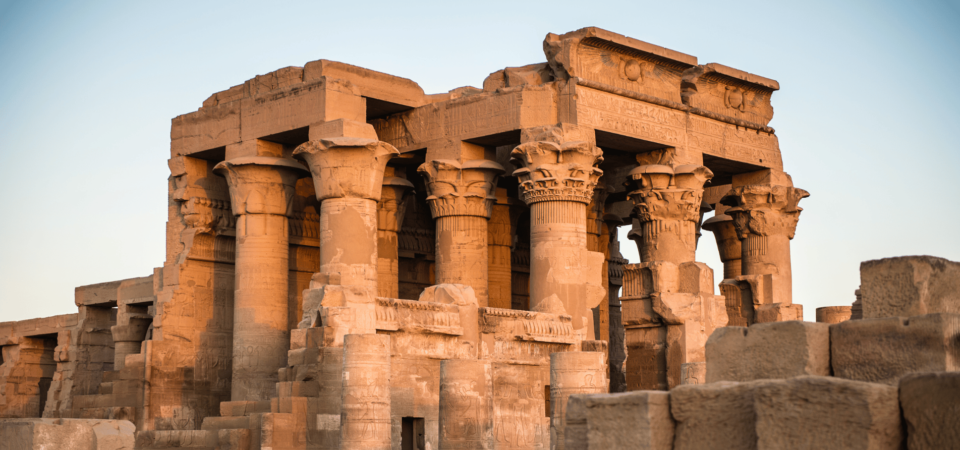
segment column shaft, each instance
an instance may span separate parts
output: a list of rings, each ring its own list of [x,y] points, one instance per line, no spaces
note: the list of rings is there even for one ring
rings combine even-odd
[[[512,305],[512,261],[511,263],[513,237],[510,213],[511,205],[498,203],[493,206],[491,217],[487,224],[488,238],[488,306],[497,308],[510,309]]]
[[[586,288],[582,275],[567,273],[572,270],[580,271],[580,264],[568,264],[564,262],[580,257],[586,246],[587,237],[586,226],[586,204],[572,201],[544,201],[531,204],[530,295],[530,309],[535,310],[540,303],[553,295],[557,295],[568,313],[573,316],[575,330],[583,327],[582,320],[575,312],[590,312],[585,302]],[[592,337],[592,328],[587,334]]]
[[[376,289],[378,278],[378,260],[377,201],[363,198],[329,198],[322,201],[320,219],[320,272],[325,273],[340,273],[342,284],[370,287]]]
[[[487,218],[475,216],[446,216],[436,218],[436,284],[462,284],[471,286],[475,292],[480,307],[486,307],[488,303],[487,285],[488,269]]]
[[[233,341],[233,375],[231,387],[231,401],[248,400],[252,401],[265,400],[275,395],[275,385],[278,380],[277,370],[286,365],[286,353],[289,348],[289,335],[287,320],[288,297],[289,243],[287,218],[278,214],[249,214],[240,215],[237,222]]]
[[[390,450],[392,446],[391,436],[390,337],[386,335],[375,334],[345,335],[342,386],[342,398],[340,432],[340,450]]]
[[[562,352],[551,354],[550,369],[551,434],[550,445],[551,450],[563,450],[565,442],[564,430],[567,401],[572,394],[582,394],[603,393],[607,392],[607,379],[605,371],[604,356],[603,352]]]
[[[443,360],[440,365],[439,420],[439,449],[483,450],[496,447],[493,441],[493,376],[490,362],[475,360]]]
[[[377,233],[378,261],[377,265],[378,275],[378,297],[398,298],[399,292],[398,279],[399,275],[398,254],[398,237],[395,231],[380,229]]]

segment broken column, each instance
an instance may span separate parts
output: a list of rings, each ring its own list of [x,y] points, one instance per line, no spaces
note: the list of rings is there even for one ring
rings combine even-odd
[[[399,153],[393,146],[375,139],[355,137],[333,137],[313,140],[300,145],[292,154],[306,162],[313,176],[317,199],[321,201],[320,228],[320,272],[313,275],[309,288],[304,294],[304,319],[299,323],[301,328],[315,326],[332,327],[326,329],[324,338],[330,346],[341,346],[344,334],[375,333],[375,298],[377,293],[378,273],[377,204],[380,199],[384,172],[388,160]],[[371,127],[366,124],[368,135],[376,136]]]
[[[380,200],[378,204],[378,297],[398,298],[399,293],[398,278],[399,274],[398,261],[398,234],[405,215],[407,195],[411,192],[414,186],[411,182],[403,178],[396,176],[392,167],[387,167],[384,176]]]
[[[434,160],[423,163],[418,170],[425,178],[428,194],[427,200],[436,223],[436,284],[461,284],[473,287],[481,307],[488,307],[488,267],[487,222],[490,217],[493,204],[496,200],[495,193],[497,178],[503,172],[503,168],[495,162],[487,160],[472,160],[461,163],[454,160]]]
[[[766,322],[802,319],[802,306],[792,304],[792,276],[790,250],[790,241],[794,236],[802,207],[798,207],[799,200],[810,196],[807,191],[793,187],[791,178],[786,173],[766,170],[758,172],[735,176],[732,190],[721,199],[721,203],[731,207],[724,212],[733,218],[733,223],[741,243],[741,261],[742,275],[737,278],[749,291],[755,311],[755,322]]]
[[[116,325],[111,327],[111,332],[114,342],[114,370],[120,371],[125,365],[125,359],[127,355],[140,353],[143,340],[145,339],[151,320],[143,318],[131,318],[126,325]]]
[[[344,351],[342,385],[342,399],[340,429],[340,449],[391,450],[391,416],[390,375],[391,371],[390,348],[390,339],[389,335],[370,334],[354,335],[344,336]]]
[[[678,165],[674,163],[675,149],[669,148],[637,155],[640,166],[630,172],[630,178],[635,187],[628,195],[635,205],[634,212],[639,224],[641,264],[624,266],[624,292],[621,298],[627,355],[626,377],[628,390],[673,388],[681,383],[681,369],[684,364],[705,361],[704,346],[713,329],[727,325],[727,315],[722,297],[714,295],[713,274],[711,269],[702,263],[695,262],[697,224],[701,216],[703,184],[714,175],[706,167],[695,165]]]
[[[255,401],[267,399],[275,394],[275,385],[278,380],[277,370],[286,365],[286,355],[289,345],[288,314],[289,254],[288,217],[290,213],[297,180],[307,174],[306,169],[296,162],[281,158],[268,156],[245,156],[222,162],[213,170],[226,178],[230,191],[232,212],[237,216],[236,235],[235,280],[231,401]]]
[[[520,178],[521,199],[530,206],[531,243],[530,256],[530,310],[535,310],[540,303],[555,295],[573,318],[573,328],[588,338],[594,337],[594,326],[590,309],[596,307],[607,290],[602,284],[603,253],[589,251],[587,247],[586,208],[593,198],[594,190],[602,171],[596,167],[602,160],[602,151],[592,143],[585,141],[568,141],[560,143],[541,140],[521,144],[511,152],[511,161],[519,168],[513,173]]]
[[[492,402],[494,398],[492,368],[489,362],[477,360],[443,360],[440,365],[439,420],[439,449],[474,449],[478,450],[495,448],[493,428],[494,420]]]
[[[587,394],[604,393],[608,391],[608,381],[606,371],[605,356],[604,352],[561,352],[550,354],[550,399],[551,405],[550,446],[551,450],[563,450],[565,441],[564,431],[567,401],[572,394]]]

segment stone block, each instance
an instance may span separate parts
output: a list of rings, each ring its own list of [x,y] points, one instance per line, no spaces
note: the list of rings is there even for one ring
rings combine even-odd
[[[134,450],[135,425],[124,420],[73,419],[0,419],[0,450],[56,449],[61,450]]]
[[[702,385],[682,385],[670,391],[670,409],[676,424],[674,450],[727,449],[756,449],[757,435],[755,426],[757,418],[754,407],[754,396],[758,388],[777,381],[761,380],[741,383],[724,381]]]
[[[208,430],[151,430],[136,432],[136,449],[155,449],[180,448],[194,450],[215,450],[218,445],[218,431]]]
[[[793,321],[758,324],[748,327],[728,327],[717,329],[706,342],[706,381],[710,383],[718,381],[744,381],[786,378],[804,375],[830,376],[830,328],[827,324]]]
[[[960,370],[960,314],[931,314],[907,318],[894,317],[848,321],[830,326],[831,354],[831,363],[834,376],[847,379],[896,385],[901,377],[910,373]]]
[[[640,448],[669,450],[673,448],[674,429],[675,425],[670,413],[669,393],[660,391],[639,391],[619,394],[596,394],[574,395],[568,401],[566,431],[566,450],[608,450]]]
[[[818,449],[829,450],[836,449],[865,450],[900,449],[903,439],[897,390],[896,386],[891,386],[846,380],[830,377],[815,377],[803,376],[775,382],[759,387],[754,396],[756,418],[757,450]]]
[[[906,317],[937,313],[960,313],[960,263],[930,256],[907,256],[862,262],[860,268],[863,318]]]
[[[910,450],[929,449],[953,449],[960,448],[960,372],[912,374],[901,379],[899,386],[899,396],[903,417],[906,423],[907,445]]]

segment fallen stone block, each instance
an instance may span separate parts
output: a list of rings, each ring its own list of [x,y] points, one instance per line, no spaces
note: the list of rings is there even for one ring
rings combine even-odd
[[[748,381],[760,379],[779,379],[805,375],[830,376],[830,329],[828,324],[794,321],[757,324],[749,327],[728,327],[717,329],[706,342],[706,381],[710,383],[718,381]]]
[[[131,422],[119,420],[79,419],[0,419],[0,450],[56,449],[61,450],[133,450],[135,442],[135,427]]]
[[[960,372],[943,372],[937,373],[911,374],[900,380],[899,393],[900,404],[906,424],[907,442],[909,450],[932,449],[953,449],[960,448]]]
[[[673,448],[674,422],[670,414],[669,393],[661,391],[637,391],[628,393],[610,394],[588,394],[571,396],[568,402],[566,429],[566,450],[614,450],[639,448],[657,450],[669,450]]]
[[[930,256],[907,256],[862,262],[860,268],[863,318],[906,317],[937,313],[960,313],[960,263]]]
[[[838,449],[863,450],[900,449],[903,440],[897,391],[895,386],[846,380],[830,377],[817,377],[803,376],[775,382],[759,387],[754,396],[756,418],[757,450],[817,449],[830,450]]]
[[[670,409],[676,424],[674,444],[674,450],[728,449],[756,449],[757,436],[756,431],[756,422],[757,418],[754,408],[754,394],[761,387],[780,380],[760,380],[740,383],[724,381],[702,385],[681,385],[670,391]]]
[[[834,376],[854,380],[891,384],[895,385],[901,377],[910,373],[960,370],[960,314],[931,314],[907,319],[896,317],[847,321],[830,326],[831,352],[831,363]]]

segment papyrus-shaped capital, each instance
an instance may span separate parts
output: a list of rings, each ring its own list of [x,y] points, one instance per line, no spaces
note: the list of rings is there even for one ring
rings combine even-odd
[[[214,168],[214,172],[225,177],[230,191],[232,211],[234,215],[253,214],[267,214],[289,216],[292,212],[292,202],[296,193],[295,184],[298,179],[307,176],[308,170],[296,162],[281,158],[262,156],[247,156],[221,162]]]
[[[429,195],[427,198],[434,218],[450,216],[477,216],[489,219],[493,205],[496,201],[495,191],[498,176],[504,172],[504,168],[495,162],[487,160],[473,160],[462,163],[452,160],[433,160],[425,163],[417,169],[424,177]]]
[[[348,137],[339,137],[309,141],[297,147],[293,153],[294,157],[305,161],[313,177],[317,198],[322,201],[329,198],[359,198],[379,201],[384,172],[388,161],[400,153],[392,145],[378,140]]]
[[[522,143],[511,152],[511,162],[519,168],[512,173],[520,179],[521,197],[526,203],[530,204],[541,201],[573,201],[590,204],[597,182],[603,172],[596,166],[603,161],[601,148],[584,141],[566,142],[562,144],[544,141]]]

